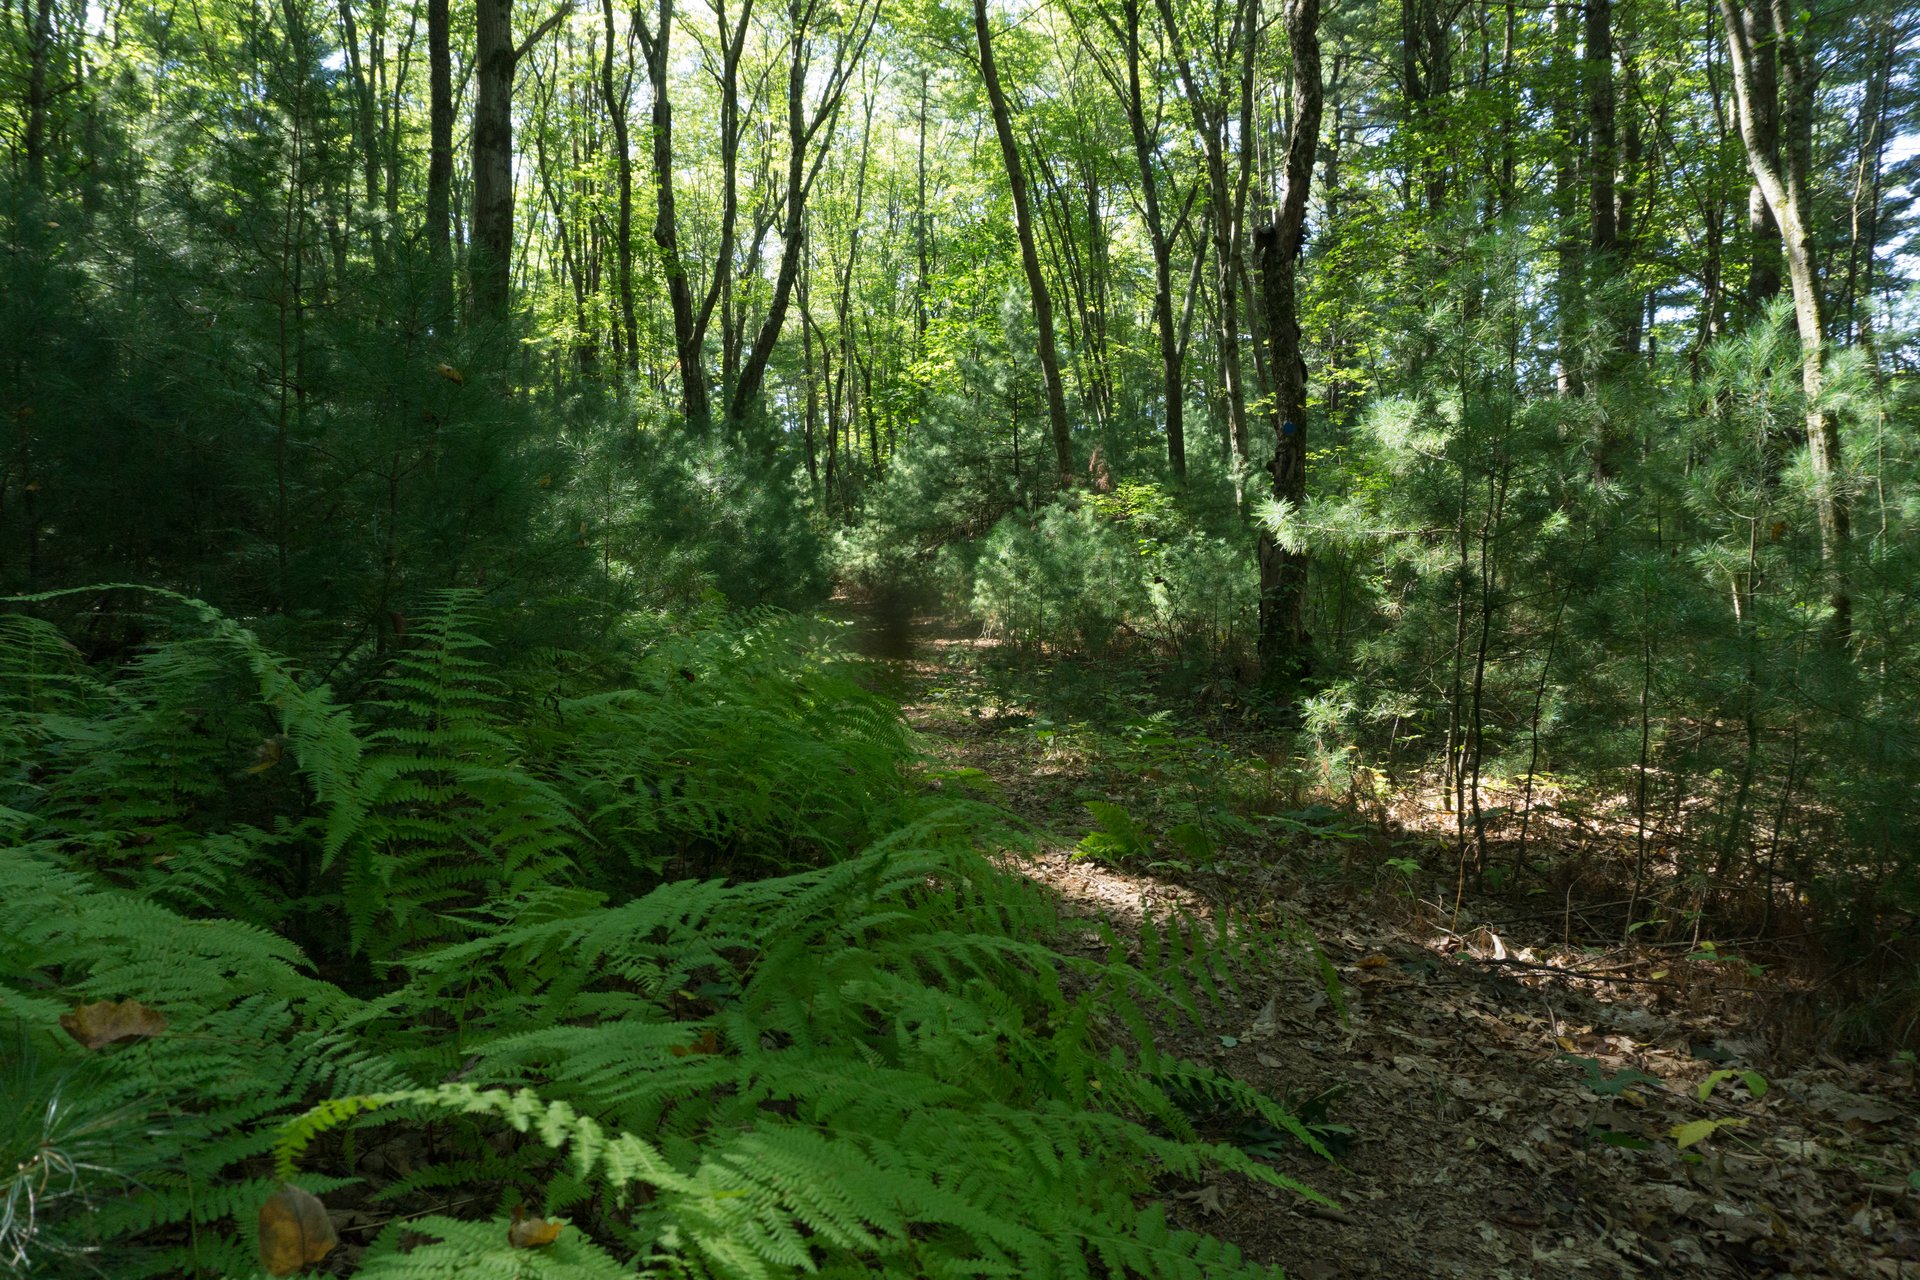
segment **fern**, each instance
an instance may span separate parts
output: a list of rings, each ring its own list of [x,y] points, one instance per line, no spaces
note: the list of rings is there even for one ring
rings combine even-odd
[[[65,1094],[98,1131],[125,1135],[30,1237],[37,1258],[83,1248],[117,1276],[246,1272],[257,1205],[281,1178],[397,1219],[366,1246],[362,1275],[658,1276],[1255,1274],[1232,1250],[1170,1229],[1146,1204],[1158,1176],[1225,1169],[1311,1196],[1274,1168],[1209,1138],[1194,1117],[1227,1112],[1313,1139],[1271,1098],[1153,1047],[1157,1026],[1195,1012],[1266,939],[1234,923],[1149,922],[1134,961],[1116,936],[1103,959],[1066,959],[1048,943],[1059,923],[1049,901],[982,851],[1003,837],[997,812],[916,792],[909,736],[802,624],[767,615],[687,639],[656,638],[629,687],[559,699],[519,720],[479,637],[471,595],[443,595],[372,701],[348,709],[235,624],[195,601],[159,595],[188,622],[113,679],[88,670],[39,623],[12,624],[33,643],[0,659],[0,730],[30,761],[0,781],[17,844],[0,866],[0,1011],[52,1065],[34,1084],[84,1068],[88,1087]],[[54,1028],[82,1000],[135,997],[169,1022],[159,1037],[84,1056]],[[571,1224],[550,1249],[511,1250],[504,1216],[520,1200]],[[404,1168],[363,1158],[376,1127],[399,1124]]]

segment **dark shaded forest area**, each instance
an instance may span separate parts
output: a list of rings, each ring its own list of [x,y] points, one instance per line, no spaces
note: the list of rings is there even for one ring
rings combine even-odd
[[[1898,0],[971,0],[599,0],[5,0],[0,34],[0,1271],[36,1276],[1077,1276],[1912,1275],[1920,1264],[1920,291],[1920,12]]]

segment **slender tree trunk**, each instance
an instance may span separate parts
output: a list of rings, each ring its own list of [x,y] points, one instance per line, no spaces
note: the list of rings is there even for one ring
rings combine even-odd
[[[1057,486],[1064,491],[1072,485],[1073,472],[1071,437],[1059,367],[1051,298],[1039,262],[1024,170],[1012,126],[1010,112],[993,56],[986,0],[974,0],[973,14],[982,74],[1007,175],[1023,266],[1029,288],[1037,331],[1037,348],[1043,374],[1050,427],[1054,445]]]
[[[1742,10],[1738,0],[1720,0],[1749,166],[1779,228],[1787,264],[1802,355],[1801,367],[1809,457],[1817,484],[1815,502],[1835,633],[1843,639],[1850,633],[1851,611],[1846,562],[1851,530],[1849,508],[1842,487],[1844,467],[1837,425],[1823,403],[1825,371],[1822,301],[1812,237],[1807,148],[1791,142],[1781,148],[1778,161],[1768,154],[1764,134],[1755,126],[1754,102],[1761,90],[1751,32],[1766,29],[1786,83],[1781,125],[1790,138],[1809,135],[1813,96],[1812,72],[1797,41],[1788,33],[1795,16],[1783,0],[1752,0],[1772,8]]]
[[[1253,151],[1251,106],[1253,65],[1261,0],[1233,0],[1224,45],[1217,49],[1217,73],[1228,80],[1239,112],[1230,113],[1224,88],[1213,98],[1197,74],[1171,0],[1156,1],[1203,152],[1208,183],[1217,315],[1218,360],[1232,454],[1246,461],[1252,456],[1241,342],[1241,299],[1239,283],[1244,267],[1243,243],[1247,182]],[[1229,116],[1240,143],[1235,168],[1228,167]]]
[[[915,293],[916,359],[924,359],[926,334],[928,326],[927,294],[929,283],[929,262],[926,153],[927,145],[927,114],[929,79],[927,70],[922,66],[920,77],[917,128],[917,198],[915,224],[916,275]]]
[[[614,74],[615,27],[613,0],[602,0],[606,43],[601,71],[601,89],[613,135],[617,190],[617,208],[614,244],[619,322],[624,334],[624,359],[629,372],[638,371],[637,319],[632,276],[632,164],[627,112],[630,99],[631,73],[624,85],[617,84]]]
[[[1761,154],[1769,166],[1778,167],[1780,156],[1780,131],[1777,48],[1767,0],[1745,0],[1728,16],[1728,6],[1722,5],[1723,19],[1739,24],[1746,52],[1745,62],[1735,64],[1736,100],[1740,132],[1750,155]],[[1748,226],[1751,263],[1745,298],[1749,317],[1756,314],[1781,291],[1781,232],[1775,211],[1757,179],[1750,188],[1748,202]]]
[[[1126,61],[1124,80],[1112,77],[1127,118],[1141,190],[1143,212],[1154,269],[1154,319],[1162,372],[1162,394],[1169,466],[1176,479],[1184,479],[1186,471],[1183,353],[1175,320],[1172,286],[1172,242],[1167,233],[1160,201],[1159,139],[1147,121],[1143,85],[1139,0],[1120,0],[1121,19],[1108,25],[1122,44]]]
[[[27,119],[24,139],[28,182],[37,191],[45,191],[45,168],[50,98],[49,74],[53,51],[53,24],[54,0],[38,0],[27,42],[29,59],[27,94]]]
[[[650,30],[636,9],[635,30],[646,62],[651,93],[652,156],[657,210],[652,232],[667,284],[682,391],[682,413],[688,425],[701,426],[710,421],[711,411],[701,342],[696,330],[692,289],[680,248],[673,178],[673,121],[670,95],[670,51],[674,0],[659,0],[656,26]]]
[[[1585,394],[1585,360],[1581,337],[1586,289],[1583,277],[1583,255],[1574,235],[1575,196],[1578,174],[1578,148],[1574,133],[1574,114],[1569,104],[1576,93],[1572,5],[1563,2],[1555,4],[1553,64],[1559,72],[1551,111],[1554,155],[1553,204],[1557,227],[1556,314],[1558,357],[1558,392],[1569,399]]]
[[[1840,304],[1846,340],[1860,339],[1878,377],[1877,353],[1872,351],[1872,290],[1884,192],[1884,157],[1887,134],[1887,102],[1896,49],[1894,24],[1884,11],[1875,20],[1872,50],[1859,118],[1859,146],[1851,201],[1846,273]]]
[[[1293,119],[1287,143],[1279,201],[1271,223],[1256,233],[1275,408],[1275,446],[1270,467],[1274,500],[1297,517],[1306,498],[1307,422],[1307,372],[1302,353],[1296,293],[1297,268],[1304,252],[1307,203],[1319,133],[1323,96],[1318,35],[1319,0],[1284,0],[1283,18],[1291,53]],[[1309,554],[1297,535],[1285,542],[1263,525],[1257,545],[1260,574],[1260,655],[1264,679],[1271,683],[1297,677],[1307,671],[1309,638],[1305,626],[1305,593]]]
[[[824,78],[819,105],[809,119],[804,96],[812,74],[810,26],[822,16],[818,0],[790,0],[792,54],[788,87],[788,160],[782,252],[766,317],[744,359],[730,404],[730,420],[741,422],[759,401],[767,367],[783,326],[804,250],[806,201],[830,147],[846,85],[862,56],[880,13],[880,0],[868,7],[862,3],[847,16],[843,36]]]
[[[451,69],[449,0],[426,0],[429,62],[429,147],[426,206],[431,321],[435,326],[447,324],[453,313],[453,271],[451,245],[451,192],[453,176],[453,132],[454,114]]]

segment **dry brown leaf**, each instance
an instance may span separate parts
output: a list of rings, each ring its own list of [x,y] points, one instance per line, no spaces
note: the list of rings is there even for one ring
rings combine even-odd
[[[1174,1193],[1176,1199],[1191,1201],[1204,1212],[1224,1217],[1226,1211],[1221,1200],[1221,1189],[1219,1185],[1210,1183],[1195,1190]]]
[[[335,1230],[323,1204],[317,1197],[297,1186],[285,1184],[262,1204],[259,1214],[259,1259],[263,1268],[276,1277],[288,1276],[324,1259],[337,1243]]]
[[[121,1001],[103,1001],[80,1005],[59,1018],[59,1025],[87,1050],[94,1051],[119,1041],[160,1035],[168,1025],[164,1016],[132,999]]]
[[[258,775],[274,768],[284,757],[285,742],[279,736],[265,738],[255,749],[255,762],[242,771],[248,775]]]
[[[669,1045],[669,1051],[673,1056],[682,1057],[693,1055],[712,1055],[720,1052],[720,1045],[716,1032],[709,1027],[690,1046]]]
[[[551,1222],[539,1217],[526,1215],[524,1206],[516,1205],[513,1210],[513,1219],[508,1233],[509,1244],[515,1248],[528,1249],[542,1247],[552,1244],[563,1230],[564,1224],[559,1222]]]

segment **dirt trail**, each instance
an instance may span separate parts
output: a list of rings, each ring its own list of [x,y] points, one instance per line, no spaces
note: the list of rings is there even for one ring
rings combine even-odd
[[[1310,928],[1340,978],[1342,1018],[1303,946],[1275,956],[1270,972],[1247,975],[1237,1003],[1213,1010],[1210,1026],[1180,1029],[1168,1047],[1215,1064],[1352,1133],[1336,1167],[1291,1150],[1274,1156],[1285,1172],[1321,1189],[1343,1207],[1333,1213],[1232,1176],[1167,1187],[1169,1215],[1304,1278],[1752,1276],[1920,1277],[1920,1135],[1911,1066],[1844,1064],[1830,1058],[1783,1070],[1744,1024],[1753,995],[1726,963],[1670,950],[1576,950],[1555,945],[1559,919],[1492,928],[1424,917],[1416,903],[1353,874],[1355,851],[1307,838],[1270,842],[1207,883],[1132,873],[1073,856],[1071,843],[1087,830],[1087,769],[1032,730],[1039,710],[995,688],[982,669],[991,647],[963,625],[840,601],[838,610],[884,686],[944,766],[984,774],[998,800],[1040,829],[1059,832],[1020,868],[1061,895],[1066,910],[1137,921],[1142,913],[1206,912],[1215,900]],[[1360,848],[1358,858],[1383,864],[1395,851]]]

